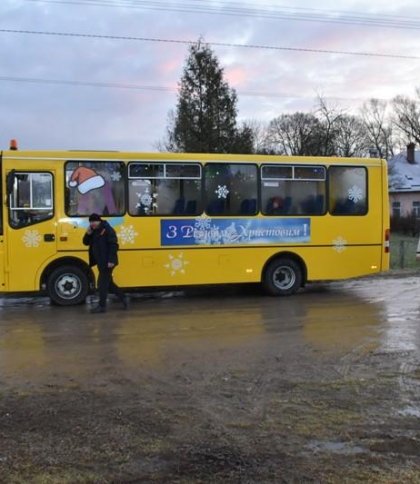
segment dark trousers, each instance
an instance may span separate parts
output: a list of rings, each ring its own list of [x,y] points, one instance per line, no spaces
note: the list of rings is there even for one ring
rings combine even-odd
[[[124,301],[124,294],[122,290],[114,283],[112,275],[113,268],[100,268],[99,271],[98,284],[99,298],[99,305],[102,307],[106,307],[107,296],[109,292],[110,292],[118,296],[121,301]]]

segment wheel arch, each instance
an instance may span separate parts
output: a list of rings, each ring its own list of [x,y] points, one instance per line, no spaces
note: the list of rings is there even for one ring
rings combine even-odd
[[[95,277],[92,270],[87,263],[83,260],[79,258],[72,256],[65,256],[67,257],[62,257],[51,262],[44,268],[41,274],[40,281],[40,290],[45,290],[47,285],[48,278],[54,270],[60,267],[68,265],[77,267],[81,269],[87,275],[89,283],[90,289],[93,289],[95,284]]]
[[[293,252],[289,251],[281,251],[274,254],[266,261],[262,269],[261,274],[261,281],[263,281],[264,275],[267,268],[271,262],[277,259],[291,259],[298,263],[301,268],[302,272],[302,288],[306,284],[307,280],[307,267],[305,261],[297,254]]]

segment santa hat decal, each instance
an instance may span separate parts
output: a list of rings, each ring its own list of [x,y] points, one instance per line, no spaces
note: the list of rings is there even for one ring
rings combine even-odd
[[[100,188],[105,185],[105,181],[103,177],[99,175],[93,170],[89,168],[81,166],[83,167],[79,167],[72,173],[69,184],[70,187],[77,187],[79,193],[84,194],[92,190]]]

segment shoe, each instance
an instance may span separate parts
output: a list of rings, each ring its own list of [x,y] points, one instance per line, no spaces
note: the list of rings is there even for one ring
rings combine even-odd
[[[93,314],[100,313],[104,313],[106,312],[106,308],[98,305],[90,310],[90,313]]]

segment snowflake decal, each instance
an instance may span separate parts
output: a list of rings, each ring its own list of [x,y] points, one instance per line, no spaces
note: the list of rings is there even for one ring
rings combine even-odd
[[[228,227],[224,228],[219,227],[216,223],[212,223],[212,219],[204,215],[196,218],[193,232],[195,241],[198,244],[208,244],[212,245],[227,244],[232,244],[237,242],[242,237],[234,221]]]
[[[236,227],[235,223],[234,222],[222,232],[222,239],[224,244],[231,244],[236,242],[240,236]]]
[[[220,244],[220,243],[222,240],[222,235],[221,231],[218,226],[213,225],[211,228],[210,233],[210,238],[209,242],[215,244]]]
[[[362,193],[362,189],[356,185],[353,185],[352,187],[348,189],[348,199],[354,202],[355,203],[357,203],[363,198]]]
[[[25,246],[29,248],[39,247],[41,240],[41,236],[37,230],[25,230],[22,240]]]
[[[157,207],[156,198],[157,198],[157,194],[155,193],[151,194],[148,187],[145,191],[144,193],[136,193],[137,196],[139,201],[136,205],[137,208],[143,208],[146,213],[150,211],[152,207]]]
[[[346,249],[347,241],[342,237],[340,236],[338,237],[332,241],[333,247],[333,248],[337,253],[341,253]]]
[[[147,207],[150,207],[152,204],[153,200],[152,196],[148,193],[144,193],[146,194],[139,194],[139,199],[141,203]]]
[[[210,229],[211,225],[211,218],[207,216],[205,215],[207,214],[202,214],[202,215],[196,218],[195,221],[195,227],[196,229],[201,231]]]
[[[117,182],[121,180],[121,173],[117,171],[115,171],[111,173],[110,177],[112,181]]]
[[[180,274],[185,274],[185,268],[189,263],[190,262],[184,259],[184,255],[185,254],[181,253],[176,257],[171,254],[169,254],[169,261],[166,265],[165,263],[164,266],[170,272],[171,276],[174,276],[179,273]]]
[[[121,226],[120,231],[118,234],[118,236],[121,241],[122,245],[129,244],[134,244],[135,242],[136,237],[138,234],[132,225],[128,226]]]
[[[229,192],[228,187],[227,189],[226,185],[218,185],[218,187],[215,191],[219,199],[226,199]]]

